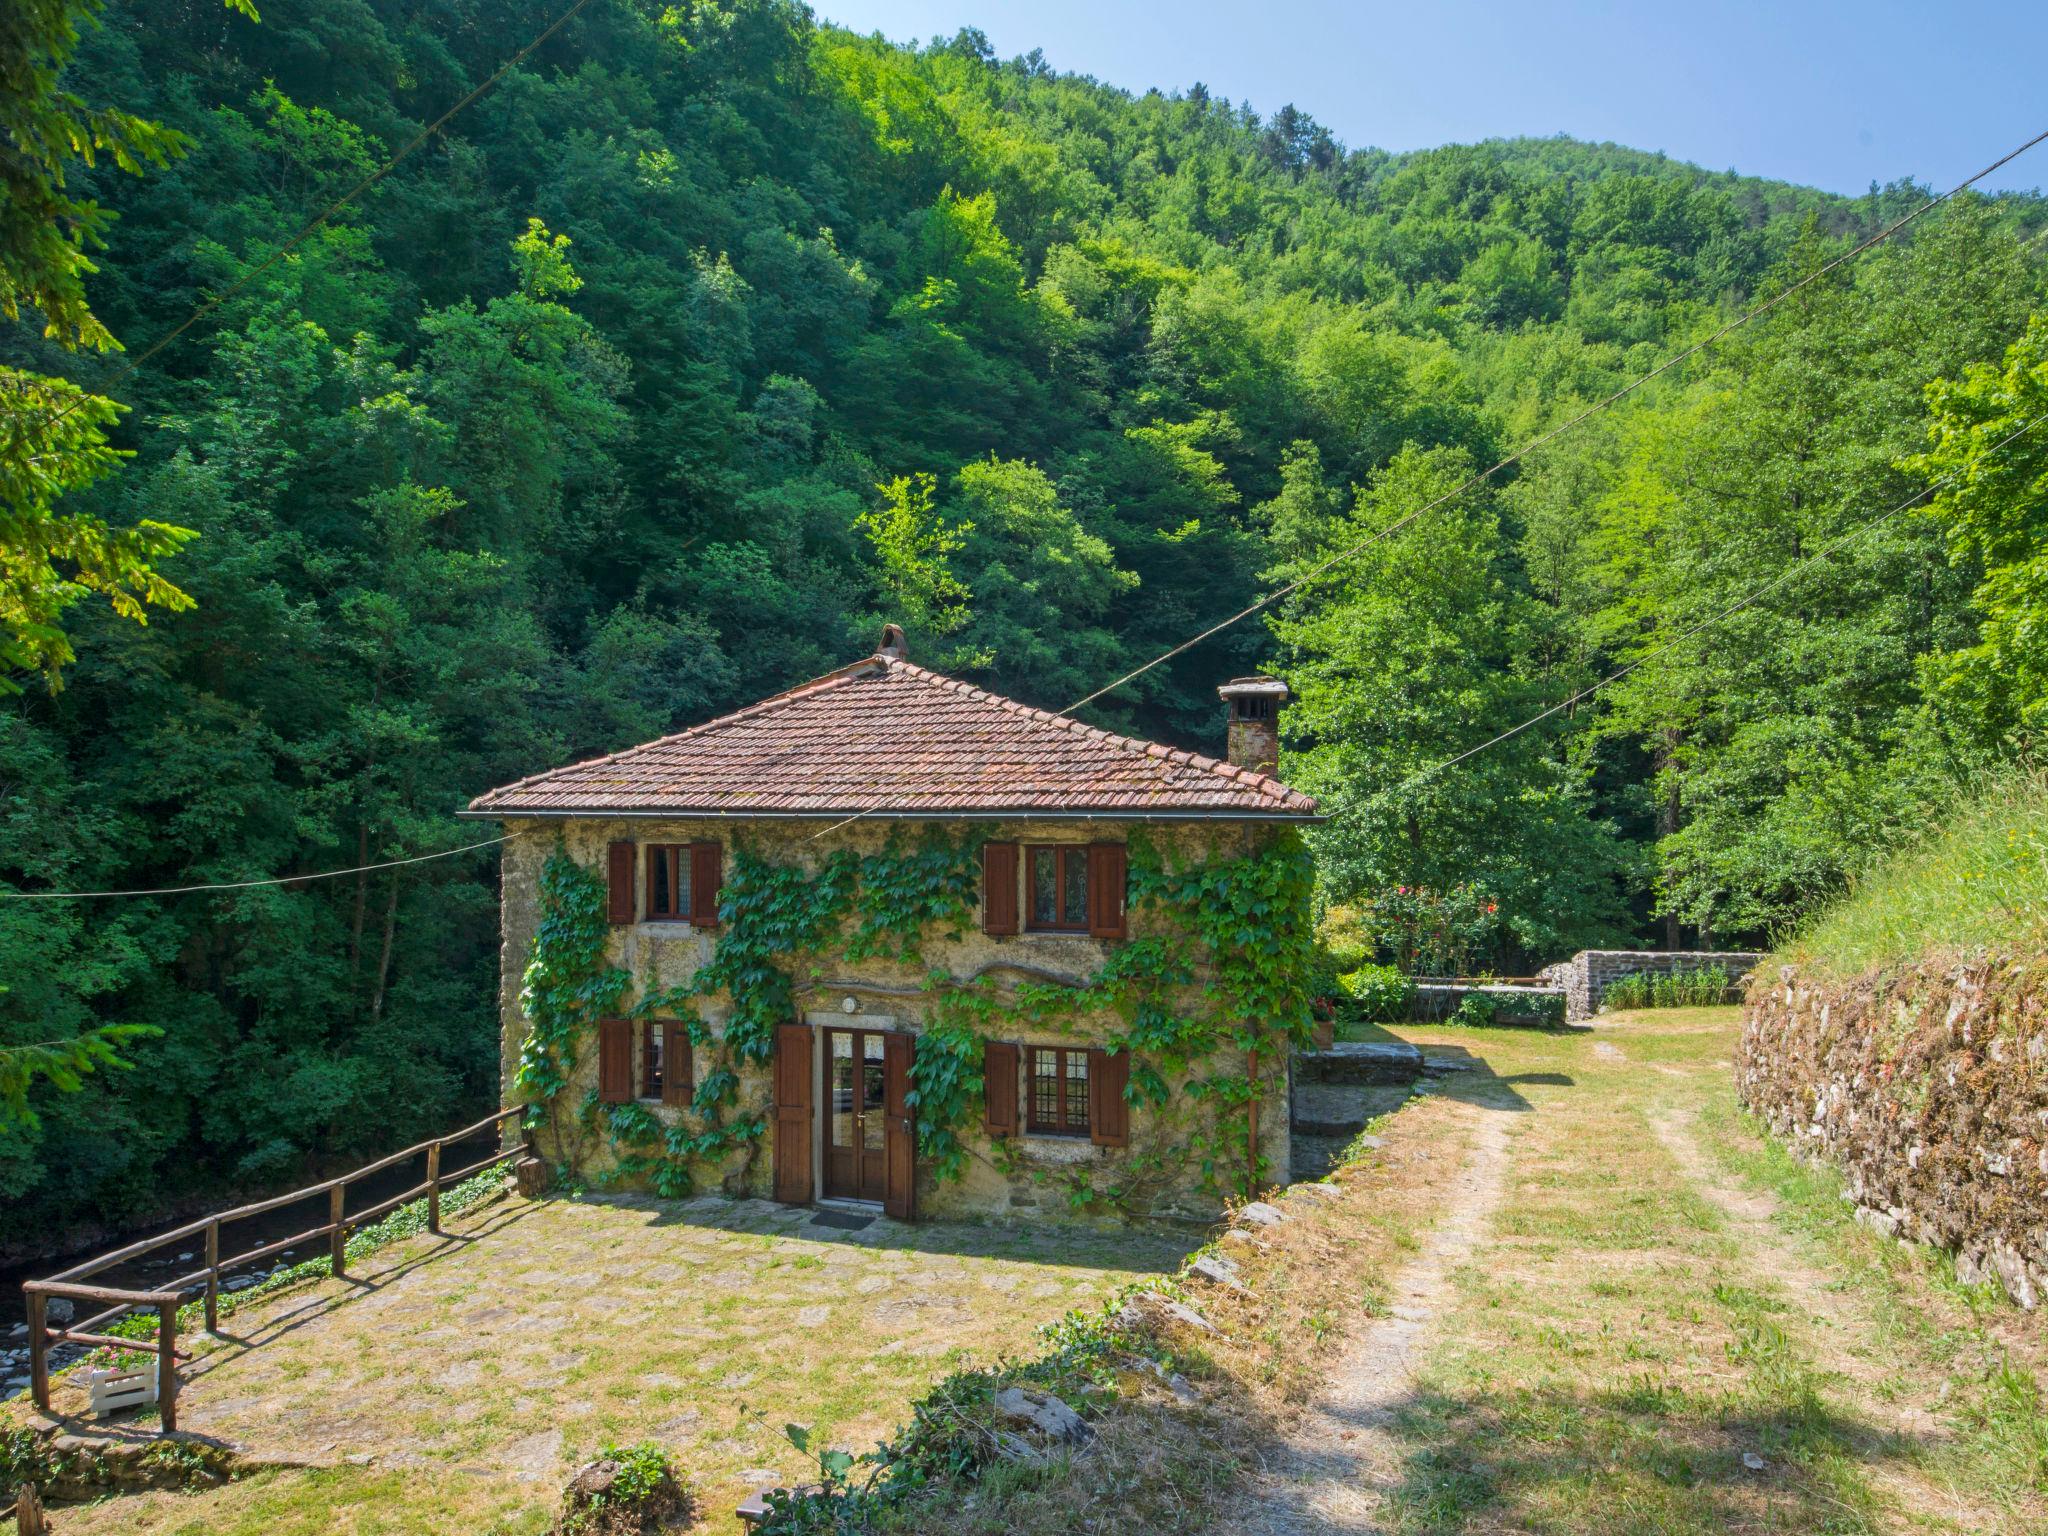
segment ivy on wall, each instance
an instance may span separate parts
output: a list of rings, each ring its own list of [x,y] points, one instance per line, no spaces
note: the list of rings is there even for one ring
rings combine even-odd
[[[1204,1185],[1248,1195],[1269,1178],[1257,1117],[1268,1087],[1310,1028],[1310,856],[1291,831],[1255,853],[1170,866],[1140,830],[1130,837],[1129,906],[1142,936],[1117,945],[1093,975],[1069,982],[1028,979],[1004,989],[990,973],[964,980],[937,966],[922,981],[928,1007],[910,1067],[921,1163],[940,1181],[958,1180],[976,1155],[1005,1175],[1057,1185],[1073,1207],[1141,1211],[1196,1162]],[[771,862],[738,845],[721,893],[719,938],[711,959],[679,986],[648,985],[627,1017],[678,1017],[702,1055],[691,1107],[673,1124],[642,1104],[604,1105],[589,1094],[574,1117],[578,1130],[607,1138],[616,1159],[609,1179],[643,1181],[667,1197],[689,1192],[697,1169],[722,1167],[735,1151],[757,1149],[766,1134],[766,1106],[736,1114],[744,1066],[770,1059],[776,1025],[799,1016],[798,998],[823,955],[917,964],[930,937],[960,938],[975,919],[983,831],[960,837],[936,828],[913,843],[894,834],[877,853],[834,852],[812,870]],[[1090,1042],[1132,1056],[1128,1097],[1147,1108],[1145,1139],[1110,1163],[1050,1164],[1012,1140],[978,1153],[967,1134],[982,1114],[984,1042],[1080,1033],[1084,1021],[1106,1017],[1121,1026]],[[634,978],[607,962],[604,882],[557,847],[542,870],[539,922],[521,996],[531,1027],[514,1085],[551,1114],[558,1160],[577,1163],[553,1107],[597,1018],[617,1014]],[[717,993],[731,1003],[722,1035],[712,1035],[696,1002]]]

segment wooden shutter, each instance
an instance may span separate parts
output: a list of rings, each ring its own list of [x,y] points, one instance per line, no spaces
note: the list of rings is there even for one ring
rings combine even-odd
[[[687,1107],[691,1102],[694,1086],[692,1047],[686,1024],[671,1020],[662,1022],[664,1067],[663,1104],[674,1107]]]
[[[1124,1096],[1129,1077],[1129,1056],[1127,1052],[1113,1054],[1092,1047],[1088,1053],[1088,1083],[1090,1139],[1096,1146],[1123,1147],[1128,1145],[1128,1104]]]
[[[690,848],[690,920],[694,926],[709,928],[717,926],[722,869],[722,845],[715,841],[691,843]]]
[[[986,933],[993,935],[1010,935],[1019,932],[1018,864],[1019,848],[1015,842],[991,842],[983,845],[982,856],[983,890],[983,926]]]
[[[811,1135],[813,1112],[812,1089],[814,1070],[811,1026],[799,1023],[776,1026],[773,1074],[775,1116],[773,1148],[773,1198],[783,1203],[806,1204],[812,1199]]]
[[[1125,938],[1125,896],[1127,869],[1126,846],[1120,843],[1095,843],[1088,846],[1088,887],[1089,931],[1091,935],[1104,938]]]
[[[984,1044],[985,1130],[990,1136],[1015,1136],[1018,1131],[1018,1079],[1020,1050],[1016,1044],[991,1041]]]
[[[907,1033],[891,1031],[884,1034],[884,1111],[885,1115],[883,1204],[885,1215],[904,1222],[915,1219],[915,1150],[916,1140],[913,1111],[909,1099],[913,1050],[912,1038]]]
[[[632,1022],[623,1018],[606,1018],[598,1021],[599,1068],[598,1087],[600,1101],[607,1103],[624,1103],[634,1099],[632,1032]]]
[[[611,841],[608,847],[608,920],[612,925],[631,924],[635,918],[634,879],[635,845],[630,840]]]

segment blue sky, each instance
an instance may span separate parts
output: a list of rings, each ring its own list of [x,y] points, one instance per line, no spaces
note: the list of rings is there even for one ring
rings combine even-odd
[[[1864,0],[1861,4],[1722,0],[1608,5],[1560,0],[1260,4],[1197,0],[811,0],[821,17],[904,42],[979,26],[1003,58],[1041,47],[1050,65],[1130,89],[1183,89],[1195,81],[1268,114],[1290,100],[1351,145],[1401,150],[1508,135],[1566,133],[1851,194],[1904,175],[1945,190],[2048,126],[2048,4],[2018,0]],[[2010,189],[2048,186],[2048,143],[1983,185]]]

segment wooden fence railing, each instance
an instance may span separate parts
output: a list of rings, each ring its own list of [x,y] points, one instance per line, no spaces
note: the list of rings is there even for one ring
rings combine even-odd
[[[199,1219],[79,1264],[47,1279],[25,1282],[33,1398],[39,1409],[50,1408],[48,1352],[52,1344],[71,1343],[157,1354],[160,1427],[165,1434],[176,1430],[177,1360],[192,1358],[176,1349],[177,1315],[183,1300],[203,1281],[206,1331],[216,1331],[221,1274],[326,1236],[331,1274],[345,1275],[347,1238],[352,1231],[424,1195],[428,1202],[428,1228],[440,1233],[442,1189],[527,1152],[528,1140],[452,1172],[441,1169],[441,1150],[500,1125],[523,1110],[513,1106],[460,1131],[408,1147],[336,1178]],[[154,1250],[200,1236],[204,1238],[206,1264],[153,1290],[128,1290],[86,1283],[92,1276]],[[330,1198],[326,1223],[223,1259],[220,1252],[223,1225],[257,1216],[324,1193]],[[426,1181],[356,1214],[345,1211],[347,1188],[354,1183],[425,1152]],[[154,1309],[159,1319],[155,1343],[95,1331],[130,1313]],[[103,1311],[54,1329],[47,1324],[47,1303],[52,1298],[107,1304]]]

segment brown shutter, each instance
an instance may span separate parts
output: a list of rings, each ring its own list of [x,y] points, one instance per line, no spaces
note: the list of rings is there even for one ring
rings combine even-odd
[[[606,1018],[598,1021],[599,1066],[598,1075],[599,1100],[606,1103],[628,1103],[634,1098],[632,1032],[631,1021],[621,1018]]]
[[[1092,936],[1107,938],[1125,938],[1126,846],[1120,843],[1094,843],[1088,847],[1088,885],[1089,931]]]
[[[913,1054],[912,1036],[892,1030],[884,1034],[885,1133],[884,1138],[884,1214],[899,1221],[911,1221],[915,1215],[915,1137],[914,1113],[909,1100]]]
[[[990,842],[985,844],[982,851],[983,895],[983,926],[986,933],[993,935],[1017,934],[1019,927],[1018,869],[1019,848],[1015,842]]]
[[[1123,1147],[1128,1144],[1128,1106],[1124,1093],[1129,1077],[1129,1056],[1127,1052],[1113,1054],[1092,1047],[1088,1053],[1088,1076],[1090,1139],[1096,1146]]]
[[[698,842],[690,845],[691,908],[690,919],[693,925],[706,928],[717,926],[722,869],[722,845],[716,842]]]
[[[674,1107],[689,1107],[694,1086],[694,1078],[691,1041],[686,1027],[681,1021],[662,1022],[664,1067],[663,1104]]]
[[[773,1074],[775,1116],[773,1148],[773,1197],[779,1202],[805,1205],[812,1197],[811,1147],[813,1062],[812,1029],[808,1024],[777,1025]]]
[[[608,849],[609,922],[614,925],[633,923],[635,917],[634,880],[635,845],[631,841],[619,840],[610,842]]]
[[[990,1041],[984,1044],[985,1128],[990,1136],[1013,1136],[1018,1133],[1018,1096],[1019,1047],[1015,1044]]]

